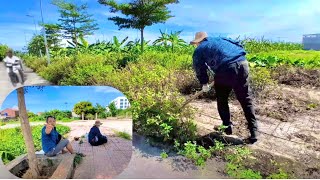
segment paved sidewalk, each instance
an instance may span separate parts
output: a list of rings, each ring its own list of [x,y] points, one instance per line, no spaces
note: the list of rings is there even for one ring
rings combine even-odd
[[[10,93],[11,92],[17,88],[21,87],[22,86],[21,84],[17,84],[17,85],[15,88],[12,84],[6,70],[5,64],[2,62],[0,62],[0,103],[2,104],[5,99]],[[45,80],[41,77],[32,71],[33,70],[29,68],[24,65],[24,69],[25,81],[24,85],[26,86],[31,85],[50,85],[50,82],[49,82]]]
[[[113,133],[103,133],[107,135],[108,139],[108,143],[98,146],[91,146],[87,141],[87,139],[83,138],[83,144],[78,143],[81,141],[73,141],[72,144],[76,152],[82,153],[86,155],[82,160],[82,161],[77,167],[74,174],[73,179],[106,179],[113,178],[122,172],[128,165],[130,161],[132,154],[133,149],[132,148],[132,141],[124,139],[119,137],[114,137]]]

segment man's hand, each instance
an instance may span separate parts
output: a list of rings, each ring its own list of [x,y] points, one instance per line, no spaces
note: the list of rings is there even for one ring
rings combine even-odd
[[[210,88],[209,84],[204,84],[202,87],[202,91],[205,92],[205,93],[210,91],[211,87]]]
[[[50,134],[52,130],[54,127],[50,124],[45,124],[46,128],[45,130],[46,134]]]

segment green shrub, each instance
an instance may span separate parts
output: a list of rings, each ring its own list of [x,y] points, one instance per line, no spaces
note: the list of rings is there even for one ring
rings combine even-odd
[[[22,58],[26,66],[27,66],[36,72],[40,73],[41,72],[44,70],[47,65],[47,60],[44,58],[40,58],[36,56],[23,56]]]
[[[111,65],[107,65],[105,60],[101,58],[99,59],[90,59],[90,61],[87,59],[79,59],[73,68],[69,68],[68,76],[64,75],[64,79],[61,77],[57,77],[57,79],[60,79],[59,84],[64,85],[95,85],[99,84],[105,80],[113,70],[113,66]]]
[[[115,132],[116,136],[120,137],[127,140],[131,140],[132,139],[131,135],[126,132],[116,131]]]
[[[9,47],[6,45],[4,45],[0,44],[0,61],[1,61],[6,57],[6,53]]]
[[[60,60],[53,63],[49,66],[42,70],[39,74],[45,79],[55,84],[59,84],[64,78],[68,78],[76,60],[72,58],[65,58],[64,60]]]
[[[3,158],[10,158],[8,159],[3,159],[2,160],[5,164],[14,159],[9,157],[16,157],[26,153],[26,148],[23,137],[22,132],[20,127],[16,127],[18,128],[4,129],[0,129],[0,152],[2,152],[2,157]],[[37,125],[39,126],[33,126],[31,127],[32,131],[32,134],[35,147],[35,150],[38,151],[42,149],[41,144],[41,131],[43,127],[42,125]],[[58,125],[56,126],[57,130],[61,135],[65,135],[66,133],[70,132],[70,128],[66,126]]]
[[[250,84],[254,94],[258,94],[260,92],[264,90],[268,87],[272,87],[272,86],[276,85],[276,81],[272,78],[270,70],[266,68],[262,67],[252,67],[250,70]]]

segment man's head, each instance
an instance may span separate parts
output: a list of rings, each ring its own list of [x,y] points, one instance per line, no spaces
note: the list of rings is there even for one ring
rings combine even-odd
[[[96,123],[94,125],[98,127],[100,127],[100,125],[104,124],[102,123],[98,120],[94,122]]]
[[[53,126],[57,125],[56,124],[56,121],[54,117],[52,116],[48,116],[46,120],[47,124],[49,124]]]
[[[13,50],[12,49],[8,49],[6,53],[8,57],[12,58],[13,54]]]
[[[194,40],[193,40],[189,43],[196,46],[200,46],[199,45],[204,39],[208,37],[207,33],[205,32],[197,32],[195,36]]]

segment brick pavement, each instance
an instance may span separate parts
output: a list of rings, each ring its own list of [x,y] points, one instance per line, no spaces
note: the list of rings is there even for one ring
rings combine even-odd
[[[86,155],[76,169],[73,178],[76,179],[106,179],[113,178],[120,174],[128,165],[131,159],[132,154],[133,150],[132,145],[132,141],[123,139],[115,136],[109,133],[108,138],[108,143],[98,146],[91,146],[84,137],[83,139],[83,143],[79,145],[79,141],[73,141],[72,144],[76,152],[82,153]]]

